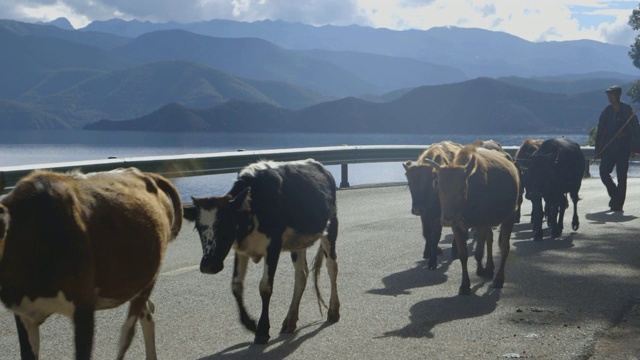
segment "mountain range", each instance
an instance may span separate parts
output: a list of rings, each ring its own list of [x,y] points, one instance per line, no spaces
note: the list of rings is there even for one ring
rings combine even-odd
[[[352,132],[445,131],[457,125],[456,131],[536,131],[542,129],[585,129],[585,117],[606,104],[601,90],[615,83],[628,87],[635,71],[624,47],[589,41],[534,43],[503,33],[475,29],[437,28],[425,31],[395,31],[354,26],[329,26],[319,27],[275,21],[247,23],[218,20],[187,24],[113,20],[93,23],[83,29],[73,30],[64,18],[45,24],[32,24],[0,19],[0,41],[3,45],[0,69],[0,129],[51,129],[90,128],[155,128],[160,131],[244,131],[258,126],[265,131],[339,131]]]
[[[125,121],[104,120],[85,126],[90,130],[186,131],[239,132],[253,132],[257,128],[267,131],[292,132],[349,133],[412,133],[417,134],[440,133],[445,134],[528,133],[533,134],[565,132],[586,132],[595,125],[607,99],[601,89],[577,94],[549,93],[521,87],[499,80],[487,78],[479,78],[468,81],[446,85],[418,87],[392,101],[384,102],[374,102],[352,97],[322,103],[298,110],[287,110],[264,103],[230,102],[205,110],[192,109],[176,104],[170,104],[146,116]]]

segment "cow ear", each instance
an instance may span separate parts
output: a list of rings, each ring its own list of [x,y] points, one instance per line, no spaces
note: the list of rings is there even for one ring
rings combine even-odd
[[[410,160],[406,161],[406,162],[402,164],[406,172],[407,170],[408,172],[409,167],[412,166],[412,162],[413,161]]]
[[[476,157],[477,156],[471,156],[470,160],[466,167],[465,171],[465,175],[467,178],[473,174],[475,172],[477,164]]]
[[[239,211],[249,211],[251,208],[251,197],[250,195],[251,187],[246,187],[243,191],[230,201],[230,205],[232,209]]]

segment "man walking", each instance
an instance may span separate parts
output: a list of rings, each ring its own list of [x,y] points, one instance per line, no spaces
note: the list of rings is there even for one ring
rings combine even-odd
[[[599,172],[601,180],[605,186],[610,197],[609,206],[612,211],[622,211],[626,196],[627,180],[627,175],[629,164],[629,160],[632,150],[632,137],[640,125],[632,107],[620,100],[622,91],[620,86],[615,85],[607,88],[605,92],[610,103],[601,113],[598,125],[595,146],[595,159],[601,158]],[[616,168],[617,186],[611,176],[614,167]]]

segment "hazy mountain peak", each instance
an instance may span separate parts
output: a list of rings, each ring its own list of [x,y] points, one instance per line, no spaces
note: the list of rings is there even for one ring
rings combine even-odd
[[[52,25],[65,30],[75,30],[75,29],[71,23],[64,17],[60,17],[50,22],[36,22],[36,24],[47,25]]]

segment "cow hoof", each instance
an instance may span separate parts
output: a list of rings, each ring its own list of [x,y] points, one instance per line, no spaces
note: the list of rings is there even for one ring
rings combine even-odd
[[[256,335],[254,342],[254,343],[259,345],[266,344],[267,344],[270,338],[270,336],[268,335]]]
[[[562,234],[562,232],[552,232],[552,238],[559,238]]]
[[[297,321],[292,321],[288,319],[285,319],[282,325],[281,332],[282,333],[292,333],[296,330],[297,326]]]
[[[339,321],[340,317],[339,311],[333,311],[330,309],[327,315],[327,321],[330,322],[334,323]]]
[[[575,231],[577,231],[579,227],[579,224],[572,224],[572,229]]]
[[[499,289],[503,288],[504,280],[504,278],[495,278],[492,284],[493,289],[494,288]]]
[[[533,241],[541,241],[543,240],[543,236],[541,235],[535,235],[533,239]]]
[[[471,292],[470,287],[460,287],[459,291],[459,295],[467,296],[471,294]]]
[[[437,268],[437,262],[435,261],[429,261],[429,263],[427,267],[428,270],[436,270]]]

